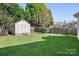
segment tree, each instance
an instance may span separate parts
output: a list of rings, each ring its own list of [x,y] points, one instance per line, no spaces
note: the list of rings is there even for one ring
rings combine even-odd
[[[49,26],[51,22],[52,25],[51,19],[52,20],[53,20],[52,17],[51,11],[49,14],[49,9],[42,3],[27,3],[25,11],[25,16],[26,18],[25,19],[29,22],[30,22],[33,27],[33,25],[37,26],[41,26],[39,25],[44,26]]]
[[[28,21],[29,23],[30,21],[31,25],[38,25],[40,18],[40,11],[38,5],[34,4],[27,4],[26,9],[26,15],[27,13],[26,18]]]
[[[3,13],[4,14],[0,14],[0,25],[4,30],[4,32],[8,32],[9,29],[12,25],[12,23],[14,19],[12,17],[8,16],[7,15]]]
[[[49,13],[50,21],[50,25],[54,25],[54,22],[51,11],[49,8]]]
[[[4,32],[10,31],[9,30],[12,26],[12,24],[13,26],[15,22],[21,20],[23,13],[23,9],[20,8],[18,4],[9,4],[4,3],[0,4],[0,25],[4,30]]]

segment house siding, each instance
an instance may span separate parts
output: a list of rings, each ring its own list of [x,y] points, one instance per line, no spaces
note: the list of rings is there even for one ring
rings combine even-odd
[[[79,40],[79,16],[77,19],[77,37]]]

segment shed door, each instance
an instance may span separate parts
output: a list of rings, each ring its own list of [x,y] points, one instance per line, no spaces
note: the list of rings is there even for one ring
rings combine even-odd
[[[27,33],[28,27],[27,29],[27,24],[20,24],[20,28],[19,29],[20,33]]]

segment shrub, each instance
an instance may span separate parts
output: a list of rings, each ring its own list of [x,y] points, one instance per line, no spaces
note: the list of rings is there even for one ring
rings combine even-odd
[[[46,32],[46,28],[42,27],[39,29],[39,32],[45,33]]]

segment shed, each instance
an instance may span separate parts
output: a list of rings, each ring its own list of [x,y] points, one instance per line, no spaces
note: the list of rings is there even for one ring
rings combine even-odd
[[[30,29],[30,25],[27,21],[23,20],[16,22],[15,25],[15,35],[19,36],[20,35],[30,35],[31,30]]]
[[[79,40],[79,12],[78,12],[74,14],[74,17],[78,18],[77,19],[77,37]]]

